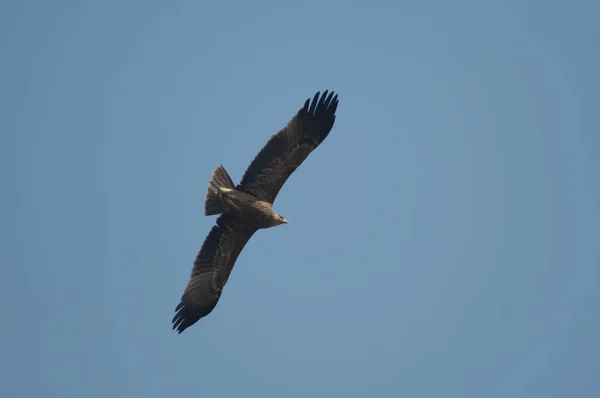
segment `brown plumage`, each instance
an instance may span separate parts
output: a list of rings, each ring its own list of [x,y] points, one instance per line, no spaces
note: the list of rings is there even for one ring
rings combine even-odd
[[[304,105],[281,131],[273,136],[261,150],[249,166],[239,184],[235,187],[228,174],[222,166],[218,165],[211,176],[205,203],[205,215],[220,215],[205,240],[195,260],[190,279],[176,309],[176,313],[172,321],[174,329],[180,333],[211,312],[215,307],[235,263],[245,245],[257,230],[276,226],[288,222],[273,210],[272,205],[279,191],[287,179],[320,144],[329,134],[335,121],[338,99],[334,92],[325,91],[321,97],[318,91],[312,101],[308,98]]]

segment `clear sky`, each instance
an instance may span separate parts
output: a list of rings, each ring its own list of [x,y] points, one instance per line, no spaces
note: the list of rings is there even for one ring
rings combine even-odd
[[[600,31],[599,1],[290,1],[4,1],[0,7],[0,77],[1,268],[0,393],[2,397],[401,397],[600,397]],[[257,232],[241,254],[216,310],[180,335],[171,330],[171,320],[199,249],[216,218],[203,216],[203,201],[211,171],[221,162],[237,183],[257,152],[317,90],[332,89],[341,95],[336,124],[328,138],[288,180],[274,206],[291,224]]]

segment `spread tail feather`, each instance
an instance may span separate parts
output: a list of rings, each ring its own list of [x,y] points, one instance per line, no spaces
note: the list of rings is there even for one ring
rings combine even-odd
[[[222,165],[218,165],[212,173],[209,184],[205,202],[205,216],[225,213],[219,197],[220,194],[219,187],[234,189],[235,187],[230,177]]]

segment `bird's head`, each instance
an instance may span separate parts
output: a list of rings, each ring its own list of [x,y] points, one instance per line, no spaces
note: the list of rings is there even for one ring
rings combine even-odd
[[[284,224],[288,224],[288,222],[285,218],[278,214],[277,215],[276,217],[277,225]]]

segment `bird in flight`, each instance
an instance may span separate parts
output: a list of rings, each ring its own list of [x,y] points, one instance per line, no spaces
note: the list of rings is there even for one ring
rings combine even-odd
[[[172,320],[173,327],[179,334],[202,318],[208,315],[215,307],[237,259],[246,244],[256,231],[287,223],[286,219],[274,211],[272,205],[278,193],[288,178],[323,141],[328,136],[334,124],[339,95],[326,91],[321,95],[317,91],[312,100],[308,99],[286,126],[270,138],[248,167],[240,183],[236,187],[222,165],[217,166],[211,176],[205,201],[205,215],[219,215],[195,259],[190,278],[179,303],[175,309],[176,313]]]

